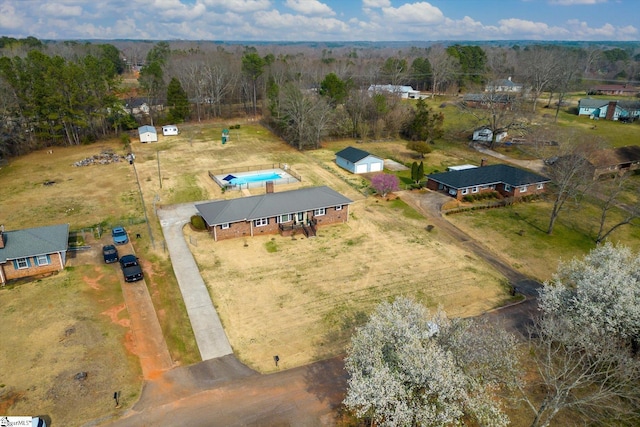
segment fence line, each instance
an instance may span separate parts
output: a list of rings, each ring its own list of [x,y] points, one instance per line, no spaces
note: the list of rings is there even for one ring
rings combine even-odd
[[[226,168],[208,171],[208,175],[223,189],[235,189],[239,190],[242,188],[256,188],[264,186],[265,182],[245,183],[237,185],[231,185],[218,179],[217,176],[236,172],[244,172],[273,169],[281,169],[293,177],[294,178],[282,178],[273,180],[275,184],[288,184],[302,181],[302,177],[285,163],[267,164],[231,168]]]

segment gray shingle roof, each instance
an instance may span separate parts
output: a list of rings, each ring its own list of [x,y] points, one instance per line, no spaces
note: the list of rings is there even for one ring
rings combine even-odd
[[[274,193],[227,200],[218,200],[199,204],[195,206],[209,226],[270,217],[286,214],[354,203],[353,201],[328,187],[322,186]]]
[[[62,224],[56,225],[4,232],[4,248],[0,249],[0,263],[15,259],[66,251],[68,246],[69,224]]]
[[[491,185],[501,183],[505,183],[514,186],[528,185],[549,182],[550,179],[537,174],[507,165],[499,164],[469,169],[446,172],[428,175],[429,179],[443,184],[451,188],[460,189],[480,185]]]
[[[609,100],[598,99],[588,98],[584,98],[579,100],[579,108],[599,108],[608,105],[609,102],[612,102]]]
[[[149,125],[146,125],[139,127],[138,130],[139,135],[146,132],[157,133],[157,131],[155,128],[155,127]]]
[[[336,153],[336,156],[346,159],[352,163],[356,163],[361,160],[369,156],[373,156],[371,154],[363,150],[358,149],[350,146]]]

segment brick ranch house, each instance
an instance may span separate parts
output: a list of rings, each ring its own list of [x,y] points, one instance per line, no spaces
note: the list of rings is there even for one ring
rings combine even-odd
[[[321,186],[274,193],[268,190],[267,194],[226,200],[218,200],[195,205],[198,211],[203,218],[210,233],[216,241],[247,236],[251,237],[264,234],[275,234],[279,233],[284,236],[289,236],[297,232],[303,233],[308,237],[315,237],[316,227],[337,223],[348,222],[349,206],[353,201],[326,186]]]
[[[486,192],[495,191],[504,197],[511,197],[518,198],[533,194],[537,194],[545,192],[550,179],[540,175],[511,166],[502,164],[438,173],[428,175],[427,188],[434,191],[441,191],[459,200],[468,195],[474,195]]]
[[[11,231],[0,230],[0,284],[5,285],[7,281],[20,278],[45,275],[57,272],[64,269],[68,244],[69,224],[56,225]]]

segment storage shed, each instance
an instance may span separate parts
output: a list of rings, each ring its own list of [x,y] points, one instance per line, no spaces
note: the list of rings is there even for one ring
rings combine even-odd
[[[146,125],[138,128],[139,137],[141,143],[154,142],[158,142],[158,137],[156,129],[152,126]]]
[[[164,136],[178,135],[179,132],[177,126],[175,125],[166,125],[162,127],[162,131]]]
[[[341,167],[355,174],[374,172],[379,172],[383,170],[384,166],[384,160],[375,156],[374,156],[367,152],[353,147],[348,147],[336,153],[336,164]]]

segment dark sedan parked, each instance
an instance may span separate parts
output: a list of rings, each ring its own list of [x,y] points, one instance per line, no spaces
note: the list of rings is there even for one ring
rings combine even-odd
[[[143,273],[136,256],[129,254],[129,255],[125,255],[120,258],[120,263],[124,276],[125,282],[133,282],[138,281],[143,279]]]
[[[116,247],[113,245],[105,245],[102,250],[103,252],[104,263],[113,263],[118,261],[119,259],[118,253]]]

